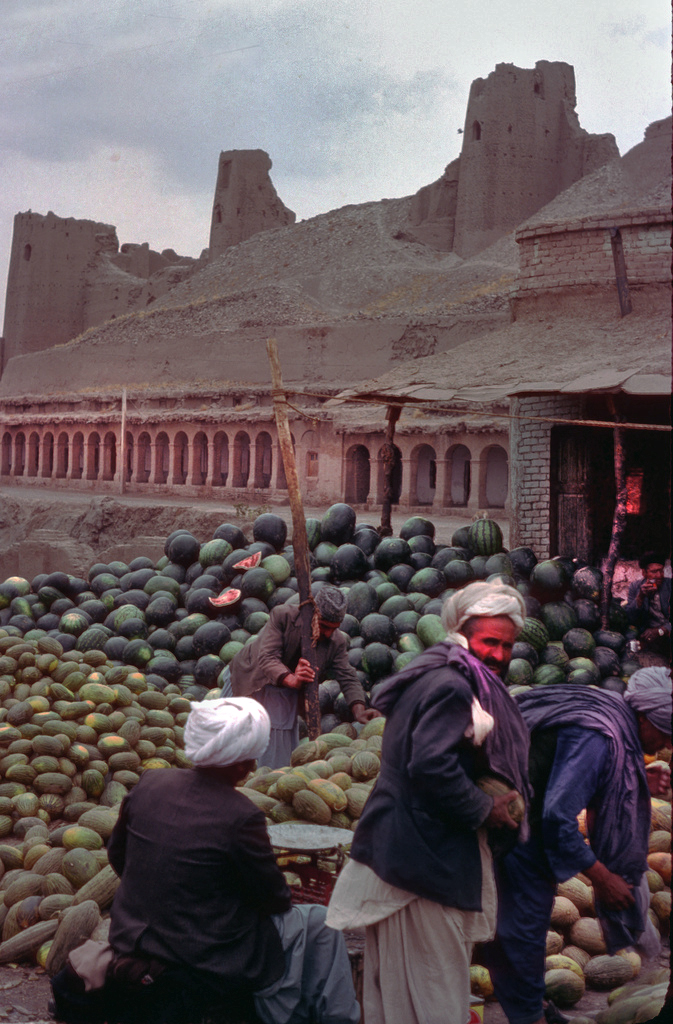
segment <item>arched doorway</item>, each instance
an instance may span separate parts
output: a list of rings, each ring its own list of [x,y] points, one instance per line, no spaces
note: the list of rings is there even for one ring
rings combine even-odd
[[[247,433],[241,431],[236,434],[234,439],[233,468],[233,474],[232,485],[235,487],[246,487],[248,481],[250,469],[250,439]]]
[[[43,438],[42,473],[42,478],[52,478],[54,467],[54,437],[51,432],[47,432]]]
[[[25,470],[26,454],[26,449],[25,434],[21,431],[16,435],[15,442],[14,473],[15,476],[22,476]]]
[[[222,431],[218,431],[215,436],[214,441],[214,461],[213,486],[222,486],[226,485],[229,471],[229,440],[227,434]]]
[[[89,435],[87,447],[87,471],[86,475],[88,480],[94,480],[98,479],[100,468],[100,436],[96,431]]]
[[[436,488],[436,452],[430,445],[422,444],[413,449],[411,455],[411,468],[413,488],[412,493],[412,503],[419,505],[433,505]]]
[[[174,441],[173,472],[173,482],[181,485],[186,483],[188,471],[188,440],[186,434],[181,431],[176,434]]]
[[[55,475],[57,479],[63,479],[67,477],[69,465],[69,438],[67,432],[61,432],[58,437],[56,449],[56,471]]]
[[[468,448],[461,444],[450,447],[446,454],[446,492],[444,500],[445,506],[464,507],[468,505],[471,487],[471,454]]]
[[[8,475],[11,473],[12,461],[12,437],[10,433],[6,432],[3,436],[2,441],[2,464],[1,469],[2,475]]]
[[[506,450],[498,445],[493,445],[485,451],[486,460],[484,505],[489,508],[504,508],[508,492],[508,458]]]
[[[103,444],[103,472],[102,476],[104,480],[113,480],[116,472],[117,462],[117,442],[116,435],[110,431],[106,433]]]
[[[165,484],[168,478],[170,466],[170,452],[168,435],[162,431],[157,436],[155,442],[155,465],[156,465],[154,482],[160,484]]]
[[[345,503],[362,504],[366,503],[369,495],[371,473],[370,456],[368,448],[363,445],[353,445],[347,450],[346,458]]]
[[[255,475],[254,484],[255,488],[267,489],[271,486],[272,472],[272,439],[268,432],[262,431],[257,436],[255,446]]]
[[[29,437],[28,450],[27,475],[33,477],[38,476],[39,462],[39,436],[36,432],[32,432]]]
[[[71,477],[74,479],[81,479],[83,474],[84,462],[84,440],[82,431],[77,431],[72,440],[72,460]]]
[[[208,440],[204,432],[200,432],[195,435],[192,445],[193,456],[192,463],[192,484],[201,486],[205,484],[208,476]]]
[[[143,431],[138,438],[136,458],[136,482],[141,483],[145,483],[149,481],[151,468],[151,439],[148,432]]]

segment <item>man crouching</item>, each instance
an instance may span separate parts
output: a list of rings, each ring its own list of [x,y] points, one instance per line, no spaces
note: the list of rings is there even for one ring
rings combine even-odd
[[[262,1022],[357,1024],[359,1017],[344,938],[324,925],[325,907],[307,905],[292,907],[290,893],[269,842],[263,813],[234,787],[255,767],[255,759],[268,745],[270,726],[267,711],[252,698],[230,698],[193,704],[185,729],[185,749],[194,769],[147,771],[125,800],[108,846],[109,861],[121,879],[111,911],[110,944],[112,953],[101,1014],[108,1024],[193,1024],[205,1013],[227,1010],[249,1015],[252,1007]],[[141,980],[130,1000],[128,986],[137,975]],[[58,975],[52,983],[59,1013]]]

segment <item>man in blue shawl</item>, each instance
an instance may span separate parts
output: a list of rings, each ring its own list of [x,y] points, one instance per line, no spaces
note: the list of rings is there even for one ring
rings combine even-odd
[[[534,793],[530,814],[531,837],[497,862],[498,915],[496,939],[483,948],[484,960],[490,971],[495,993],[511,1024],[540,1024],[554,1019],[553,1012],[543,1015],[546,938],[557,883],[583,872],[593,883],[596,911],[610,955],[637,942],[646,928],[649,893],[646,877],[651,810],[650,795],[660,793],[661,778],[648,779],[642,754],[653,754],[671,744],[671,673],[667,668],[652,667],[638,670],[631,678],[624,696],[589,686],[564,684],[536,688],[518,695],[517,702],[531,734],[529,773]],[[577,814],[586,808],[589,845],[578,830]]]
[[[502,833],[513,843],[528,829],[525,817],[519,829],[508,808],[519,792],[527,803],[529,792],[527,776],[528,731],[502,680],[525,615],[525,605],[518,591],[501,583],[478,582],[461,589],[444,603],[442,617],[448,637],[416,657],[404,670],[383,682],[372,703],[386,715],[379,777],[360,819],[351,849],[351,858],[338,879],[328,911],[327,924],[335,928],[365,927],[364,1016],[368,1024],[465,1024],[469,1016],[470,962],[473,944],[494,935],[495,892],[488,832],[502,841]],[[505,783],[505,793],[491,797],[476,784],[483,774],[498,775]]]

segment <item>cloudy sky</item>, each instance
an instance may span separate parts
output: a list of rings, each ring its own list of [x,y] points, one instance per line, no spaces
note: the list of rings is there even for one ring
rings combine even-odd
[[[565,61],[575,66],[579,119],[588,132],[613,132],[622,154],[640,141],[647,124],[670,113],[670,6],[663,0],[481,0],[193,0],[3,0],[0,33],[0,305],[2,309],[14,213],[30,209],[115,224],[120,242],[144,242],[196,257],[207,244],[219,151],[230,149],[264,148],[273,160],[272,179],[282,200],[302,219],[348,204],[408,195],[437,178],[459,151],[470,83],[503,61],[530,68],[540,59]]]

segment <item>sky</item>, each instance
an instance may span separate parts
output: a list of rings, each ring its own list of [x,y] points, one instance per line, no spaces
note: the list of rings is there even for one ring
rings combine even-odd
[[[670,6],[663,0],[481,0],[193,0],[2,0],[0,39],[0,303],[2,309],[15,213],[26,210],[115,224],[119,242],[149,242],[152,249],[174,248],[180,255],[197,256],[207,246],[219,152],[231,149],[264,149],[272,159],[271,178],[282,201],[302,220],[346,205],[410,195],[440,177],[446,165],[459,155],[470,84],[504,62],[531,69],[537,60],[566,61],[575,67],[578,119],[592,133],[613,132],[622,155],[642,140],[646,125],[670,114]]]

